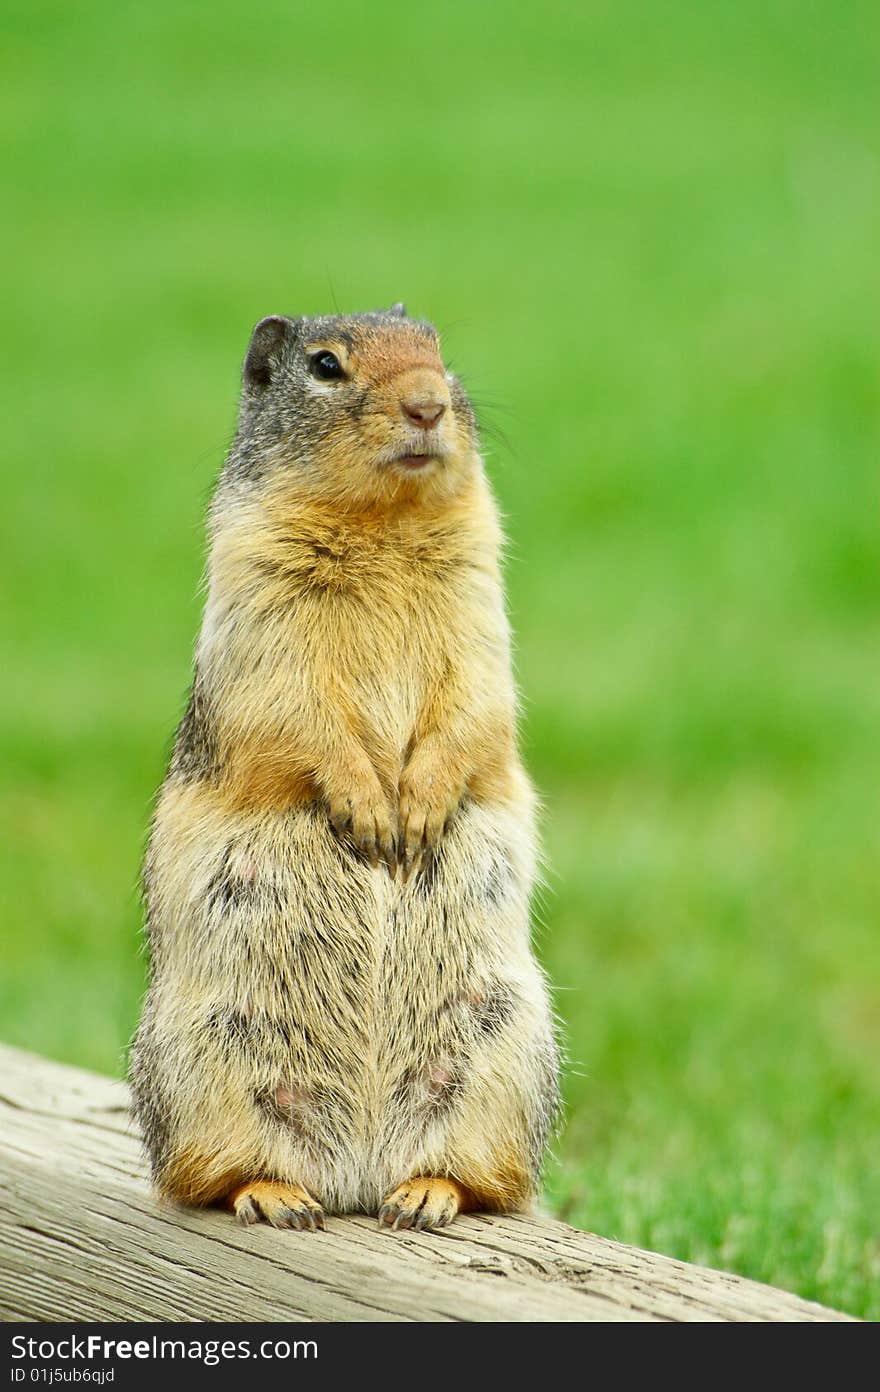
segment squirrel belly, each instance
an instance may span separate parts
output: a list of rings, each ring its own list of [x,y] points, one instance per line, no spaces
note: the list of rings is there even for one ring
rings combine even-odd
[[[388,1226],[439,1226],[464,1208],[519,1209],[535,1194],[557,1102],[557,1052],[546,986],[530,946],[530,905],[536,862],[534,797],[516,749],[516,701],[498,558],[501,531],[477,450],[474,418],[460,385],[443,368],[433,330],[395,312],[293,322],[276,316],[257,325],[245,360],[241,423],[212,504],[207,600],[190,698],[156,808],[143,876],[152,977],[130,1063],[136,1105],[159,1192],[182,1203],[229,1205],[244,1223],[262,1217],[280,1227],[320,1228],[324,1212],[375,1212]]]
[[[199,792],[174,792],[167,843],[156,833],[149,874],[162,882],[180,926],[158,964],[135,1054],[135,1087],[161,1190],[185,1203],[221,1202],[231,1188],[257,1174],[296,1180],[331,1212],[376,1211],[385,1194],[412,1174],[452,1176],[478,1196],[481,1207],[515,1209],[526,1204],[537,1182],[555,1098],[555,1055],[544,990],[529,951],[527,913],[531,848],[516,810],[467,805],[420,876],[393,879],[340,843],[320,808],[305,806],[287,814],[225,815]],[[202,831],[185,845],[172,829],[176,818]]]

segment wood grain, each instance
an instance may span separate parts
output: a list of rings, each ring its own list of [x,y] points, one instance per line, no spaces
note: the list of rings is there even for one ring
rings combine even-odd
[[[245,1230],[225,1214],[158,1206],[147,1180],[125,1085],[0,1045],[0,1313],[4,1320],[297,1321],[832,1321],[850,1317],[755,1282],[686,1264],[583,1232],[544,1217],[464,1217],[437,1234],[382,1233],[368,1217],[330,1218],[326,1233],[277,1232],[263,1225]]]

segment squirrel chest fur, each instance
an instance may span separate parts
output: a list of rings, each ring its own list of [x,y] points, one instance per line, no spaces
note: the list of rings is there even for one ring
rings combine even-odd
[[[242,1221],[301,1228],[322,1227],[325,1212],[370,1211],[395,1228],[440,1226],[464,1208],[521,1208],[535,1191],[556,1099],[556,1052],[545,986],[530,948],[529,905],[535,866],[533,796],[516,751],[516,703],[499,565],[500,529],[479,456],[473,412],[460,385],[441,363],[435,332],[395,309],[387,313],[295,321],[275,316],[258,324],[245,359],[240,427],[211,504],[207,600],[190,699],[157,805],[144,871],[152,979],[131,1060],[136,1101],[160,1191],[185,1203],[227,1203]]]

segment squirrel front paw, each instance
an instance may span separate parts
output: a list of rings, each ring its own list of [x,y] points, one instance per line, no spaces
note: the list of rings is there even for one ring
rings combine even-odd
[[[417,767],[405,770],[400,782],[398,856],[405,880],[412,873],[420,869],[427,854],[438,847],[460,804],[462,791],[437,772],[421,771]]]
[[[374,788],[370,787],[358,788],[328,799],[328,812],[331,823],[338,835],[364,854],[374,867],[382,858],[393,875],[396,871],[397,859],[396,830],[388,803],[377,780]]]

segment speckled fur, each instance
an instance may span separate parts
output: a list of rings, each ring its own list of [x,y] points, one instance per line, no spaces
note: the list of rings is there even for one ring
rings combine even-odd
[[[191,696],[155,813],[144,875],[152,980],[132,1055],[133,1088],[158,1188],[166,1195],[191,1204],[225,1203],[250,1182],[276,1180],[312,1196],[330,1212],[376,1211],[393,1189],[420,1174],[456,1180],[471,1207],[523,1208],[535,1191],[556,1099],[556,1051],[545,986],[530,949],[529,904],[535,870],[534,798],[518,758],[508,631],[498,561],[501,531],[479,456],[473,412],[459,383],[443,368],[433,328],[390,313],[294,321],[276,316],[257,325],[245,360],[240,427],[211,504],[208,592]],[[439,458],[417,473],[394,461],[415,439],[400,407],[402,395],[429,391],[448,407],[433,436]],[[309,355],[323,347],[338,354],[347,380],[322,384],[309,375]]]

